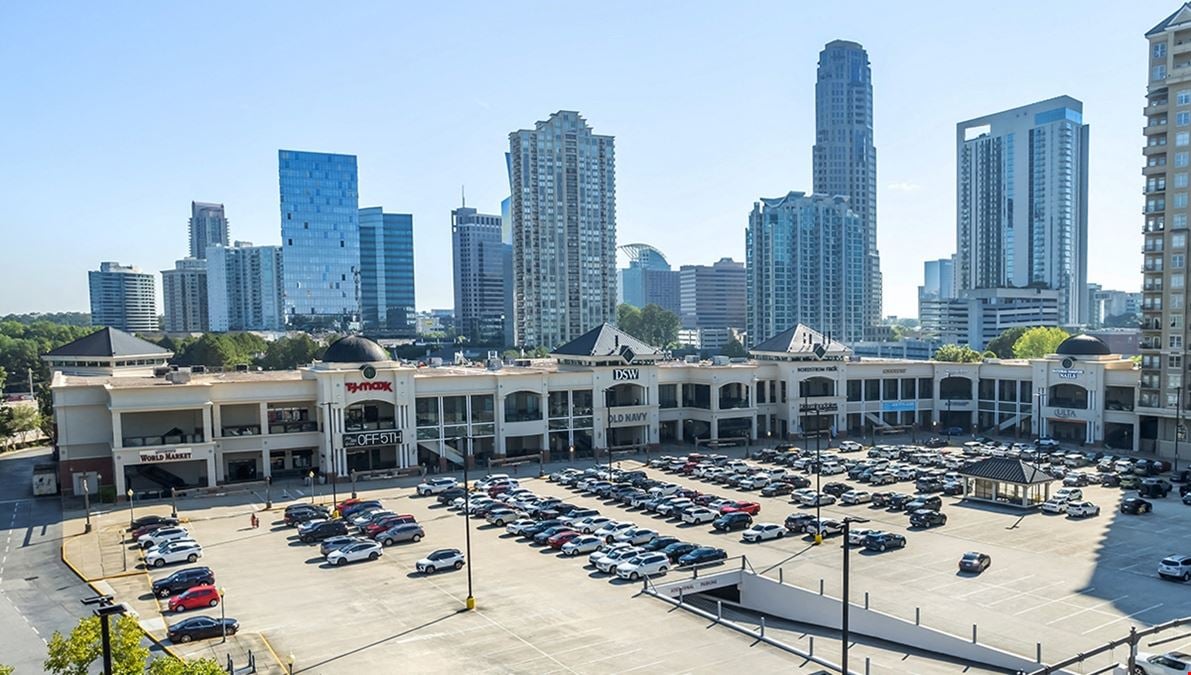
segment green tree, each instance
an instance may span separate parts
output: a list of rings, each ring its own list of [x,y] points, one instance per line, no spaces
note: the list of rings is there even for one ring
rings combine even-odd
[[[266,370],[290,370],[303,365],[307,365],[320,358],[325,348],[306,334],[299,334],[294,336],[280,338],[264,346],[263,355],[255,362]]]
[[[88,675],[93,663],[102,658],[102,652],[100,618],[93,616],[82,618],[67,637],[55,631],[48,643],[47,658],[43,665],[45,671],[54,675]],[[123,675],[140,675],[144,670],[150,651],[140,645],[143,635],[135,618],[129,615],[120,615],[112,618],[110,638],[113,666],[113,672]]]
[[[1055,352],[1059,344],[1071,336],[1065,330],[1055,327],[1039,327],[1029,329],[1023,333],[1013,345],[1013,353],[1016,358],[1040,358]]]
[[[41,415],[36,405],[18,404],[0,406],[0,440],[7,444],[10,440],[24,441],[24,434],[37,430],[41,427]],[[12,438],[19,434],[23,437],[19,439]]]
[[[15,671],[13,667],[1,664],[0,665],[0,675],[13,675]]]
[[[739,340],[734,337],[729,342],[725,344],[721,350],[721,355],[733,358],[747,357],[747,352],[746,350]]]
[[[1006,329],[998,336],[988,343],[985,349],[996,355],[996,357],[1005,359],[1014,358],[1013,346],[1029,327],[1020,326]]]
[[[226,669],[216,660],[212,658],[203,658],[192,660],[182,660],[171,657],[160,657],[149,663],[146,675],[226,675]]]
[[[617,308],[617,327],[624,332],[634,336],[641,332],[641,311],[636,306],[625,304],[620,304]]]
[[[619,305],[617,311],[617,325],[620,330],[650,345],[665,349],[677,342],[678,332],[681,324],[678,315],[652,303],[640,309],[626,304]]]
[[[984,354],[976,351],[966,345],[962,346],[954,344],[946,344],[939,347],[932,358],[937,361],[956,362],[981,362],[984,358]]]
[[[8,375],[6,369],[2,366],[0,366],[0,391],[2,391],[5,387]]]

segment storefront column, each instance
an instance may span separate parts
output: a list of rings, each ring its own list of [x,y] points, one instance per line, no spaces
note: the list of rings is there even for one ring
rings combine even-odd
[[[262,471],[262,476],[266,478],[271,477],[271,454],[266,442],[261,451]]]
[[[215,487],[217,484],[217,470],[222,473],[222,467],[218,465],[216,460],[217,454],[216,449],[210,449],[206,460],[207,468],[207,487]]]
[[[270,433],[268,415],[268,406],[267,402],[260,402],[259,405],[258,420],[262,435],[267,435]]]
[[[201,442],[210,442],[214,437],[212,420],[213,414],[213,404],[208,403],[202,406],[202,411],[203,437]]]
[[[113,449],[119,449],[123,447],[121,416],[120,412],[112,409],[111,414],[112,421],[111,423],[113,436],[112,443]],[[119,494],[123,494],[124,490],[122,487],[116,491]]]
[[[712,440],[718,440],[719,438],[718,421],[717,417],[713,415],[710,422],[709,434],[710,434],[709,438]]]

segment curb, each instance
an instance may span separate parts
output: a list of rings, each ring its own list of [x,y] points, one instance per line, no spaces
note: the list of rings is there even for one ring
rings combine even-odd
[[[263,633],[258,632],[257,634],[265,645],[267,649],[281,669],[283,673],[288,673],[290,668],[283,662]]]

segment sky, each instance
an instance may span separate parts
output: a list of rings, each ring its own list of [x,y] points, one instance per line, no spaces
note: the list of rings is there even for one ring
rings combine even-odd
[[[0,3],[0,261],[0,312],[88,311],[87,271],[108,259],[158,273],[186,254],[190,200],[223,202],[234,240],[280,244],[277,156],[278,148],[357,154],[361,205],[414,214],[417,309],[451,307],[450,215],[465,185],[468,205],[493,214],[509,191],[504,159],[509,134],[563,109],[580,111],[597,133],[616,136],[618,242],[650,242],[674,264],[709,264],[726,255],[743,261],[746,219],[755,200],[811,188],[815,72],[819,50],[832,39],[855,40],[867,49],[872,67],[878,176],[877,218],[886,314],[914,316],[923,260],[951,255],[955,246],[955,123],[1063,94],[1082,100],[1090,131],[1089,280],[1113,289],[1139,290],[1141,278],[1142,134],[1147,50],[1144,33],[1180,6],[1174,1],[1002,1],[994,11],[979,3],[611,1],[570,6],[538,2],[212,2],[197,3]]]

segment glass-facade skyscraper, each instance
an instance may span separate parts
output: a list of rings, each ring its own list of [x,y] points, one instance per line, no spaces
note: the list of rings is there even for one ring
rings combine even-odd
[[[352,155],[279,150],[279,173],[285,312],[287,323],[294,327],[333,327],[343,330],[358,326],[360,314],[360,257],[357,158]]]
[[[1060,322],[1077,325],[1087,322],[1087,246],[1088,126],[1082,122],[1082,103],[1066,95],[958,123],[956,134],[957,162],[957,253],[955,274],[958,290],[1009,288],[1041,288],[1059,291]]]
[[[505,346],[505,324],[507,317],[505,311],[506,286],[505,265],[510,246],[502,241],[502,216],[478,213],[476,209],[463,206],[451,211],[455,325],[459,333],[475,344]]]
[[[614,138],[596,134],[576,111],[558,111],[531,129],[510,133],[510,172],[516,342],[522,346],[552,348],[563,344],[604,323],[615,321],[617,296]]]
[[[413,219],[411,214],[384,213],[382,206],[359,209],[360,293],[363,328],[377,334],[404,336],[413,336],[416,324],[414,268]]]
[[[861,340],[868,325],[865,320],[866,269],[864,232],[860,216],[849,209],[849,200],[842,196],[806,195],[800,192],[791,192],[783,197],[762,199],[754,205],[746,232],[747,310],[748,342],[755,345],[802,322],[837,341],[849,342]]]
[[[877,241],[876,197],[877,192],[876,157],[873,136],[873,93],[870,67],[867,53],[861,45],[852,41],[837,40],[828,43],[820,53],[815,91],[816,103],[816,140],[813,150],[813,190],[816,195],[830,196],[841,195],[849,198],[849,206],[859,219],[863,246],[862,256],[864,267],[862,301],[863,323],[866,327],[878,324],[882,319],[882,279]],[[828,327],[811,325],[824,333]]]

